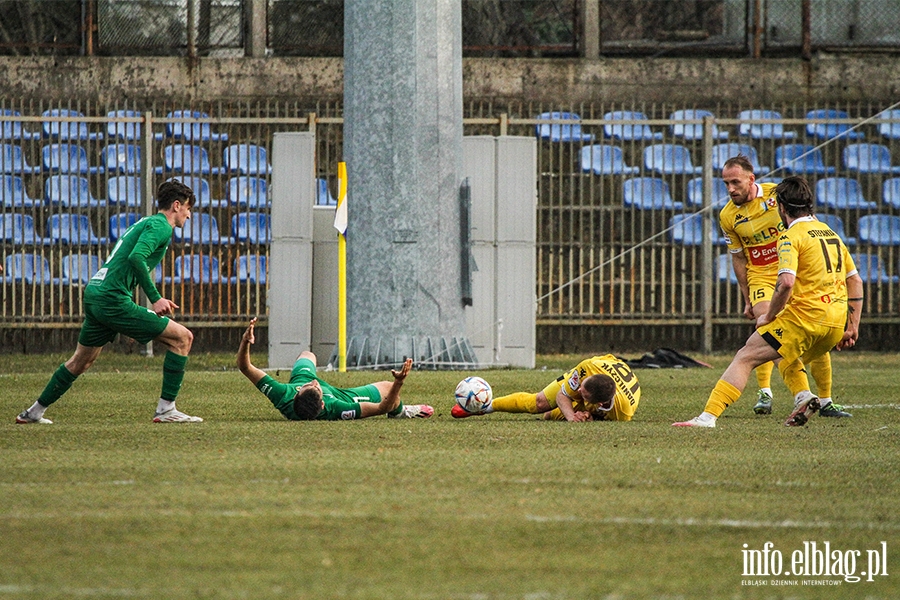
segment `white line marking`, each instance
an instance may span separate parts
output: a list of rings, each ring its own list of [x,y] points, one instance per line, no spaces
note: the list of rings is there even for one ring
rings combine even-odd
[[[834,523],[826,521],[796,521],[792,520],[776,521],[760,521],[721,519],[666,519],[644,518],[610,517],[598,519],[589,519],[591,523],[608,524],[665,526],[688,527],[721,527],[744,528],[787,528],[791,529],[828,528],[838,527],[851,529],[892,530],[900,530],[900,524],[894,523]],[[526,515],[526,520],[541,523],[564,522],[574,522],[583,523],[587,520],[582,517],[547,515]]]

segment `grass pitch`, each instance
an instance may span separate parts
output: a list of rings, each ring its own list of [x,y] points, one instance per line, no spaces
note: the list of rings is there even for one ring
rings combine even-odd
[[[548,424],[528,415],[501,415],[455,420],[448,415],[459,372],[412,372],[403,391],[405,402],[434,404],[437,414],[430,420],[369,419],[356,422],[287,422],[234,368],[231,355],[196,355],[191,358],[178,407],[207,421],[196,425],[154,425],[151,420],[160,383],[161,359],[105,354],[48,413],[52,426],[15,426],[12,418],[35,398],[64,356],[0,356],[0,457],[0,598],[116,598],[439,599],[850,598],[891,599],[900,597],[900,518],[897,513],[900,421],[896,355],[834,353],[835,399],[853,411],[853,419],[813,418],[806,428],[783,427],[791,403],[776,373],[776,414],[762,418],[751,413],[755,381],[712,431],[671,428],[671,422],[695,416],[730,357],[707,357],[714,369],[638,371],[644,393],[633,423]],[[582,357],[538,358],[539,369],[480,371],[498,394],[539,389]],[[811,571],[788,577],[794,555],[829,542],[831,570],[847,574],[870,570],[867,557],[884,558],[888,575],[862,576],[859,583]],[[325,373],[326,380],[345,387],[391,377],[383,372]],[[761,558],[766,542],[773,543],[765,561],[774,571],[776,550],[782,560],[780,576],[763,575],[758,563],[747,573],[747,556]]]

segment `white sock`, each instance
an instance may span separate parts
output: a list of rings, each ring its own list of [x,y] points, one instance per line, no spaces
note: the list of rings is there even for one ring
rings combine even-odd
[[[45,412],[47,407],[42,406],[37,400],[27,411],[28,414],[31,418],[38,419],[42,418]]]
[[[819,397],[820,404],[820,408],[824,408],[828,406],[832,403],[832,399],[831,397],[823,398]]]
[[[159,399],[158,405],[156,411],[158,413],[162,413],[166,412],[175,408],[175,401],[170,401]]]
[[[760,391],[764,393],[770,397],[772,399],[773,395],[771,388],[765,387],[764,388],[760,388]]]
[[[697,417],[698,421],[705,422],[716,422],[717,418],[716,416],[708,412],[705,411]]]

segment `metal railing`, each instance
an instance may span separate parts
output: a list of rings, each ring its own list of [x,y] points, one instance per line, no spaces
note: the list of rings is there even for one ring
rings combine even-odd
[[[870,237],[865,228],[875,214],[900,223],[900,135],[900,113],[879,114],[885,108],[862,104],[827,108],[846,113],[811,117],[812,106],[775,106],[778,116],[740,115],[756,107],[719,105],[677,121],[672,114],[686,107],[583,105],[562,110],[557,106],[472,104],[466,107],[465,134],[538,136],[537,323],[541,326],[602,325],[680,325],[700,328],[709,336],[713,326],[742,323],[742,301],[720,242],[714,206],[725,198],[716,189],[724,144],[742,144],[755,153],[760,177],[778,178],[796,170],[778,169],[786,148],[803,144],[809,152],[802,159],[819,156],[821,173],[806,173],[817,193],[821,218],[840,218],[851,252],[867,258],[865,322],[899,322],[900,236],[882,241]],[[154,188],[165,178],[179,175],[172,162],[187,159],[188,145],[205,151],[209,165],[190,182],[201,192],[194,222],[206,219],[207,227],[196,232],[200,239],[175,239],[158,275],[163,294],[181,304],[181,319],[195,326],[242,326],[248,316],[266,313],[266,285],[260,277],[241,278],[240,264],[247,257],[267,257],[266,231],[237,232],[237,220],[268,215],[264,191],[238,192],[236,177],[246,177],[268,184],[268,172],[228,161],[228,153],[235,144],[252,144],[270,155],[272,135],[277,131],[314,131],[317,141],[317,167],[324,204],[334,200],[338,162],[342,154],[340,105],[212,104],[187,107],[207,116],[177,117],[169,104],[137,107],[68,106],[87,116],[43,115],[48,106],[0,104],[21,114],[0,116],[4,148],[0,161],[4,179],[0,255],[7,272],[0,288],[0,322],[5,327],[77,327],[81,321],[81,283],[63,281],[66,256],[77,253],[101,259],[111,250],[115,227],[109,221],[121,213],[151,214]],[[81,206],[73,206],[75,196],[53,197],[61,166],[44,160],[51,148],[62,143],[82,149],[86,162],[69,175],[82,185]],[[660,143],[680,147],[695,168],[685,173],[660,168],[644,155]],[[636,177],[651,178],[644,183],[669,191],[665,205],[644,209],[625,193]],[[218,267],[219,275],[178,283],[176,265],[194,255]],[[14,278],[12,270],[30,254],[47,265],[49,281],[38,282]],[[73,226],[54,239],[52,221],[68,214],[88,222],[96,239],[78,238]],[[858,168],[850,161],[853,150],[871,151],[877,145],[890,164]],[[30,221],[36,233],[15,239],[10,227]],[[760,137],[749,132],[754,125],[783,132],[782,137]],[[621,155],[622,170],[598,159],[603,151]],[[138,150],[140,156],[130,160],[124,146]],[[612,112],[632,112],[625,119],[612,119]],[[871,274],[876,260],[882,275]],[[104,161],[113,146],[113,163]],[[135,115],[111,112],[132,109]],[[817,125],[829,130],[817,135]],[[121,184],[124,197],[115,198]]]

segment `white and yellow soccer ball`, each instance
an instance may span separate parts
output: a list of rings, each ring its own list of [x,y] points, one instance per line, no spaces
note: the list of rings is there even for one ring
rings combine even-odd
[[[484,379],[475,376],[471,376],[460,381],[455,390],[455,398],[458,405],[464,410],[468,412],[478,414],[491,404],[492,398],[492,391],[491,387]]]

